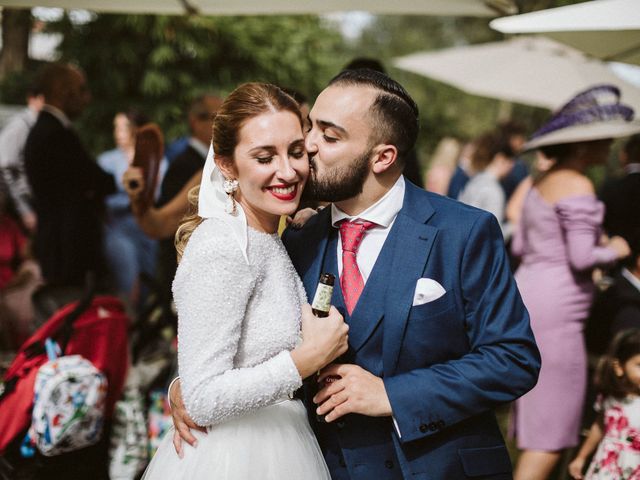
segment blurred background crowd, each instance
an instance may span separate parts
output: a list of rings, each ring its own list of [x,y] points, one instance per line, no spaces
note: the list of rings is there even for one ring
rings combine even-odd
[[[187,209],[187,191],[198,184],[211,138],[211,123],[225,94],[244,81],[266,81],[279,85],[307,109],[326,82],[343,68],[371,68],[386,72],[406,86],[421,108],[421,134],[404,173],[416,185],[491,212],[498,219],[524,301],[536,321],[533,327],[547,373],[532,394],[499,412],[520,442],[512,444],[518,479],[568,478],[567,466],[579,444],[576,434],[591,425],[596,390],[588,384],[596,364],[618,332],[640,327],[640,136],[616,132],[607,137],[570,139],[562,144],[534,144],[539,129],[556,109],[584,90],[591,106],[626,104],[640,108],[640,88],[615,77],[586,77],[557,101],[549,101],[555,80],[553,72],[536,81],[550,91],[540,102],[495,95],[493,99],[470,94],[441,82],[437,73],[426,79],[408,65],[410,53],[502,41],[505,36],[488,27],[488,17],[353,14],[347,15],[256,16],[138,15],[3,7],[2,14],[3,51],[0,55],[0,103],[4,104],[0,137],[0,371],[4,373],[29,338],[73,301],[98,318],[111,308],[126,314],[126,351],[116,351],[113,341],[94,339],[103,349],[106,363],[119,356],[119,386],[103,443],[84,457],[97,478],[137,478],[169,420],[164,388],[175,372],[175,313],[171,300],[171,284],[176,267],[175,228]],[[147,201],[131,200],[123,177],[135,158],[137,132],[152,123],[158,126],[164,149]],[[0,436],[0,478],[40,478],[37,468],[24,474],[19,456],[21,439]],[[504,4],[523,12],[580,3],[574,1],[540,0]],[[562,421],[553,425],[528,413],[537,409],[567,409]],[[79,462],[74,455],[46,465],[48,474],[65,471],[66,461]],[[119,307],[92,303],[95,297],[116,297]],[[499,67],[486,62],[486,71],[502,76]],[[43,53],[35,48],[34,37],[48,45]],[[517,68],[507,56],[501,60],[507,70]],[[588,90],[603,83],[619,86]],[[520,90],[536,89],[523,83]]]

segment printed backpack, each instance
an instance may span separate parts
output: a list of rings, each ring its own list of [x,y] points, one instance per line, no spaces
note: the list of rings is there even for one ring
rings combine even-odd
[[[52,456],[94,445],[100,440],[105,419],[105,406],[107,395],[107,378],[90,361],[79,355],[70,355],[51,359],[39,368],[34,385],[34,400],[31,426],[23,444],[23,454],[28,453],[29,447],[35,446],[44,456]]]

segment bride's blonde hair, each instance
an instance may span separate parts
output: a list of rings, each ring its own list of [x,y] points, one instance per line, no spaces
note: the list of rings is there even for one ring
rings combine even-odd
[[[290,96],[276,86],[271,84],[253,82],[244,84],[235,89],[225,100],[219,109],[213,122],[213,136],[212,143],[215,154],[219,161],[232,163],[235,149],[239,141],[239,131],[246,121],[259,115],[269,112],[288,111],[296,115],[302,127],[303,123],[298,103]],[[203,220],[198,214],[198,201],[199,185],[188,192],[189,208],[176,232],[175,244],[179,262],[181,258],[187,243],[193,231]]]

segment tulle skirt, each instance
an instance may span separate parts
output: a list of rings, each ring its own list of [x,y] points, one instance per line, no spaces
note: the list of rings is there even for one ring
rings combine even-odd
[[[330,480],[330,475],[319,447],[308,422],[305,408],[299,400],[286,400],[212,427],[206,433],[194,432],[199,444],[194,448],[183,442],[184,458],[180,459],[175,451],[172,441],[174,430],[170,429],[166,434],[145,473],[143,480],[206,480],[246,480],[250,479],[273,480]]]

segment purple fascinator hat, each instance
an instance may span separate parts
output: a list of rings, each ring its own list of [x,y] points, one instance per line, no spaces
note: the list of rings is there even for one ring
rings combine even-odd
[[[545,146],[555,145],[612,138],[624,137],[640,132],[640,122],[634,121],[634,109],[620,102],[620,91],[615,85],[598,85],[578,94],[556,112],[547,123],[532,135],[528,142],[524,145],[524,149],[529,150]]]

